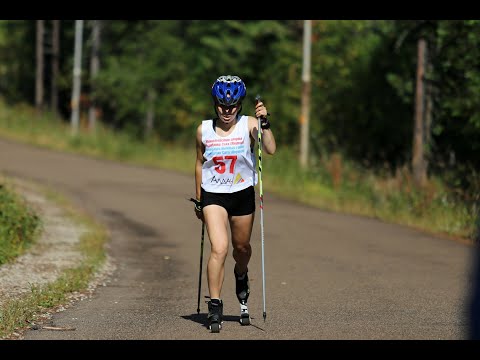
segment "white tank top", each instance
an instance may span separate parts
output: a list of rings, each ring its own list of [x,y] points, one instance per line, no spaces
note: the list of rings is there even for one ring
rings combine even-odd
[[[248,116],[243,115],[239,118],[235,127],[231,134],[224,137],[217,134],[213,127],[213,120],[206,120],[202,121],[202,142],[205,147],[205,151],[203,155],[205,159],[202,168],[202,187],[206,192],[225,193],[231,193],[236,192],[257,184],[256,159],[254,154],[251,150],[250,136],[248,126]]]

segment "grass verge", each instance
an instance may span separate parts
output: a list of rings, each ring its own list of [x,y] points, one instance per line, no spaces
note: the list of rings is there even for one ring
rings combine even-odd
[[[32,286],[30,292],[23,296],[6,301],[0,308],[0,338],[5,337],[19,329],[23,329],[38,318],[42,314],[54,308],[67,302],[69,294],[85,291],[96,272],[102,265],[106,257],[104,246],[108,238],[108,233],[102,225],[96,222],[87,214],[77,209],[62,196],[50,190],[44,190],[46,198],[54,202],[63,209],[68,217],[87,230],[83,233],[77,246],[82,255],[82,262],[76,266],[65,270],[54,282],[41,286]]]
[[[32,245],[41,229],[41,220],[35,212],[24,199],[20,196],[9,186],[0,182],[0,266],[4,264],[12,261],[18,256],[22,254]]]

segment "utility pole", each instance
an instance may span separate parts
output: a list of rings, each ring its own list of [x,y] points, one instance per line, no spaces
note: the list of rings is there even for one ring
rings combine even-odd
[[[310,69],[311,67],[311,54],[312,32],[312,20],[304,20],[303,41],[303,58],[302,81],[301,115],[300,118],[300,163],[303,168],[306,168],[308,164],[309,150],[309,124],[311,81]]]
[[[83,25],[83,20],[75,20],[75,36],[74,57],[73,80],[72,92],[71,107],[72,108],[71,115],[71,126],[72,134],[75,135],[78,133],[79,121],[79,105],[81,85],[81,67],[82,47]]]
[[[92,27],[92,50],[90,64],[90,95],[89,120],[89,130],[94,132],[96,125],[96,119],[97,105],[95,100],[95,96],[93,96],[94,88],[94,81],[97,74],[99,70],[99,54],[101,34],[101,20],[93,20]]]
[[[36,20],[36,75],[35,98],[35,105],[38,115],[42,112],[43,108],[44,92],[44,41],[44,20]]]

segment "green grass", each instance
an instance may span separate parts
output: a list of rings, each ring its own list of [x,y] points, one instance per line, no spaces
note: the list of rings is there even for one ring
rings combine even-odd
[[[385,221],[406,225],[437,234],[444,234],[457,238],[470,240],[474,239],[476,208],[475,204],[464,203],[445,186],[440,178],[432,178],[425,189],[421,191],[415,190],[412,185],[411,174],[405,168],[399,169],[395,175],[377,174],[362,168],[336,154],[330,154],[315,160],[308,170],[301,169],[298,163],[295,149],[282,147],[278,149],[274,157],[264,154],[263,167],[264,192],[273,192],[285,197],[327,210],[374,217]],[[155,138],[145,142],[137,141],[125,134],[110,131],[99,125],[95,134],[90,134],[85,129],[81,128],[78,136],[71,136],[69,125],[48,114],[38,118],[30,106],[9,107],[0,102],[0,135],[53,149],[84,154],[96,157],[174,170],[193,176],[194,171],[195,151],[193,146],[189,147],[164,143]]]
[[[78,249],[82,254],[82,262],[76,267],[65,270],[55,282],[42,286],[32,286],[30,293],[19,298],[9,300],[0,307],[0,338],[10,334],[16,330],[24,328],[34,321],[38,315],[58,306],[66,303],[68,294],[76,291],[80,292],[84,291],[95,273],[105,260],[105,244],[108,239],[108,234],[105,228],[87,214],[73,207],[65,198],[51,190],[43,189],[47,198],[60,206],[71,219],[80,225],[85,226],[87,230],[82,236],[78,245]]]
[[[412,176],[407,169],[400,169],[395,176],[375,174],[346,161],[337,155],[327,156],[320,160],[307,171],[300,169],[293,155],[294,151],[282,150],[273,157],[264,159],[263,170],[267,177],[264,182],[267,188],[285,196],[322,209],[377,218],[389,222],[405,225],[436,234],[442,234],[465,240],[472,241],[475,235],[476,205],[461,202],[438,178],[431,178],[427,186],[421,191],[415,189],[412,184]]]
[[[21,196],[16,193],[13,189],[6,185],[0,183],[0,265],[10,262],[18,256],[24,253],[31,245],[35,240],[41,227],[41,221],[37,214]]]
[[[49,113],[38,116],[32,108],[26,105],[8,106],[0,99],[0,135],[12,139],[47,148],[73,153],[78,153],[98,158],[107,159],[148,166],[158,166],[183,172],[191,170],[195,164],[190,149],[184,149],[173,145],[162,143],[155,139],[144,142],[139,142],[127,134],[110,130],[98,124],[95,134],[90,134],[81,124],[78,135],[72,135],[70,125]]]

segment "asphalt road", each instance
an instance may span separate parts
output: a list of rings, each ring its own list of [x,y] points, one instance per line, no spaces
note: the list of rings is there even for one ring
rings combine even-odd
[[[196,311],[200,252],[201,222],[195,218],[192,203],[185,200],[194,194],[194,155],[192,152],[192,177],[163,170],[132,166],[51,151],[0,139],[0,172],[36,181],[58,190],[109,227],[112,237],[108,249],[118,268],[107,286],[98,288],[93,297],[53,316],[55,326],[76,327],[75,331],[29,330],[25,339],[465,339],[467,330],[466,305],[468,301],[472,248],[458,242],[425,234],[406,227],[383,223],[374,219],[330,213],[282,199],[264,190],[266,308],[267,318],[263,322],[260,222],[257,196],[257,216],[252,237],[253,255],[250,265],[251,293],[249,304],[252,326],[241,326],[238,321],[240,308],[234,293],[233,260],[230,254],[226,263],[226,275],[223,292],[225,318],[222,331],[214,335],[206,329],[206,305],[202,299],[200,315]],[[202,295],[208,295],[205,270],[209,251],[208,235],[205,237]],[[268,156],[264,161],[264,178],[268,176]]]

